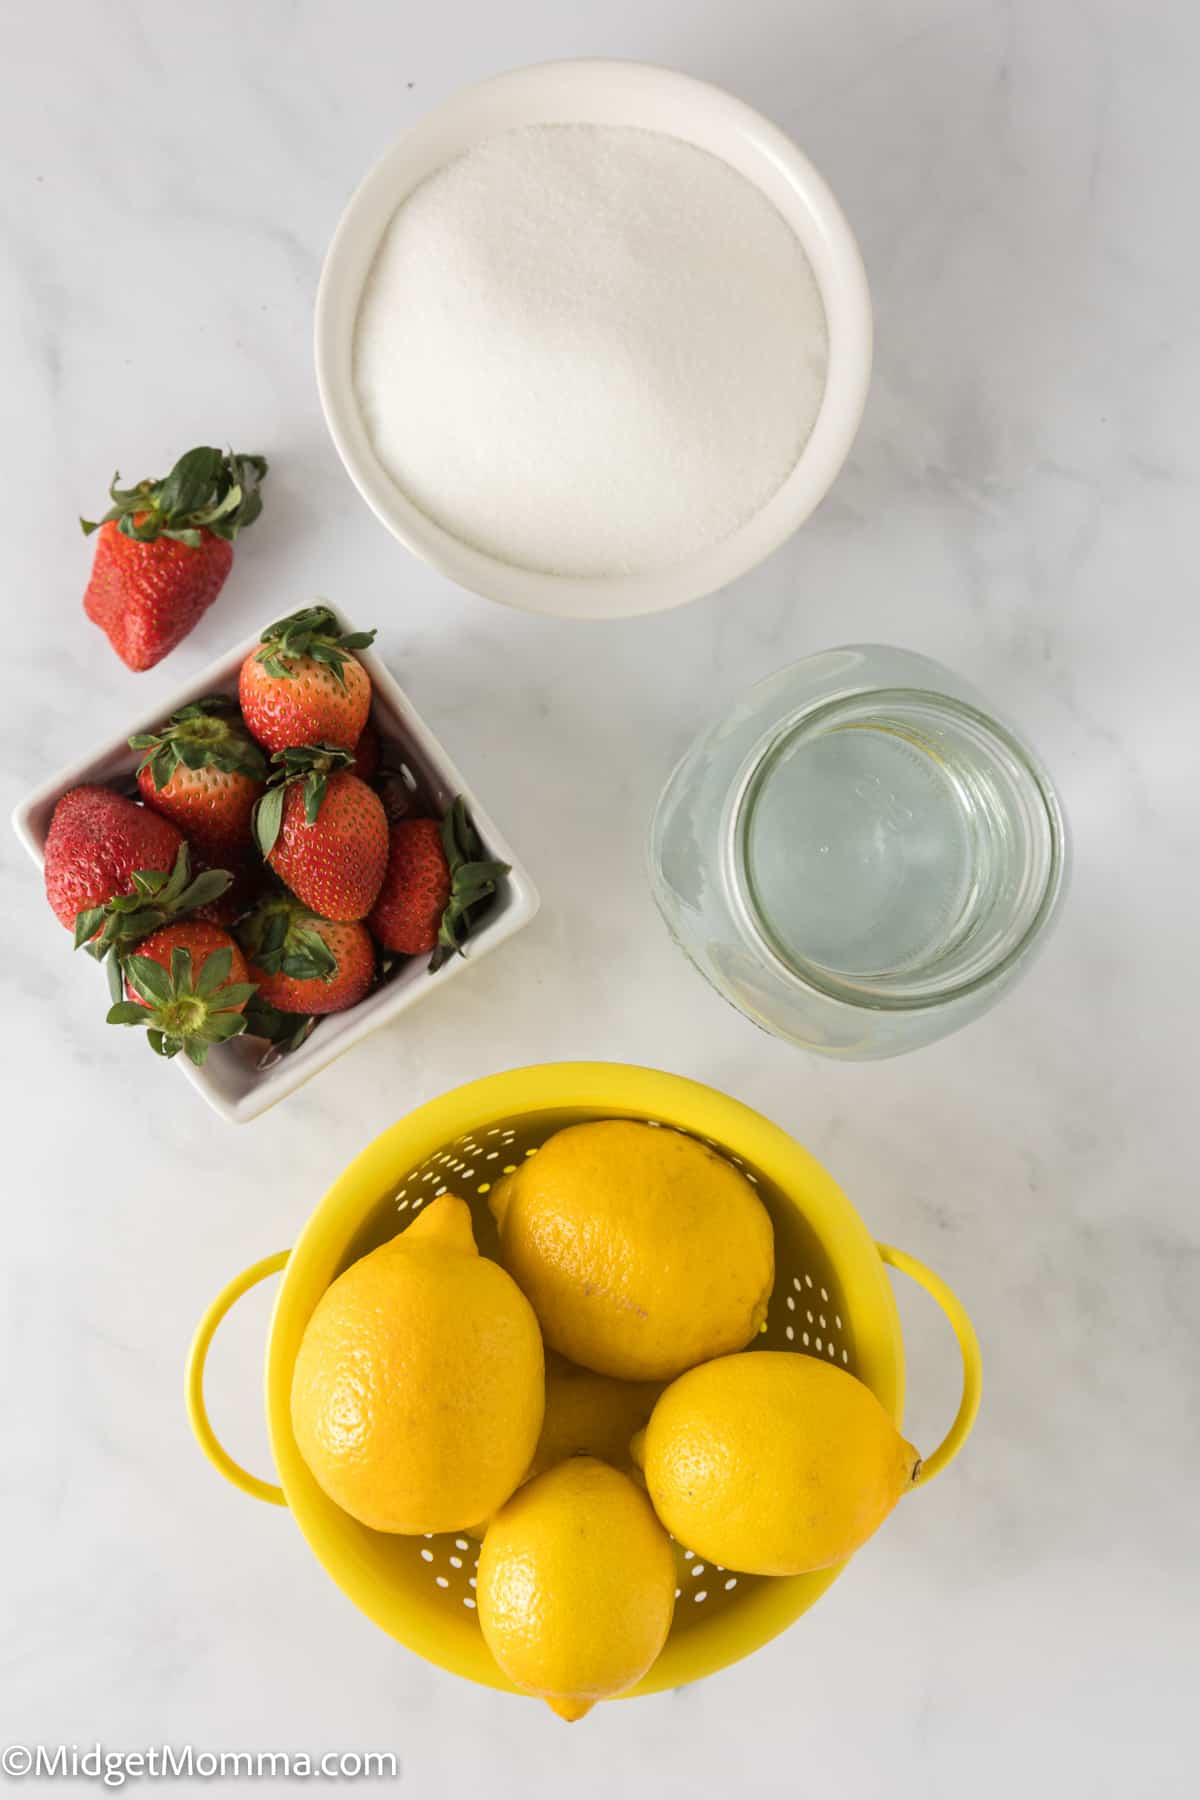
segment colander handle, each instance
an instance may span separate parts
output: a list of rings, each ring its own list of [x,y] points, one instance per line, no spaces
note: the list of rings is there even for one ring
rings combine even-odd
[[[208,1352],[217,1329],[234,1304],[250,1289],[285,1266],[291,1251],[283,1251],[264,1258],[245,1269],[225,1286],[206,1310],[195,1332],[189,1353],[186,1375],[186,1403],[192,1430],[203,1452],[222,1475],[240,1490],[258,1499],[280,1506],[287,1504],[282,1488],[252,1475],[231,1457],[218,1440],[209,1419],[203,1393],[203,1377]]]
[[[947,1466],[960,1451],[971,1431],[979,1408],[981,1392],[981,1354],[977,1336],[965,1308],[950,1288],[926,1266],[905,1252],[879,1242],[876,1247],[883,1262],[912,1278],[930,1294],[945,1314],[955,1334],[963,1360],[963,1386],[959,1408],[947,1435],[931,1455],[923,1460],[916,1485],[926,1483]]]

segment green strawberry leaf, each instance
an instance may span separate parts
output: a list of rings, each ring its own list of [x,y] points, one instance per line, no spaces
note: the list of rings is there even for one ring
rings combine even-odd
[[[124,976],[123,967],[119,956],[113,955],[105,960],[110,998],[114,1003],[123,1003],[125,999]]]
[[[260,515],[262,503],[260,487],[269,467],[262,456],[220,452],[216,447],[200,446],[184,453],[164,480],[145,480],[128,489],[119,487],[119,473],[114,476],[110,489],[111,506],[99,521],[79,520],[86,535],[105,523],[115,522],[120,532],[136,542],[151,542],[163,536],[196,549],[203,542],[202,528],[230,542]]]
[[[130,1001],[120,1001],[111,1006],[106,1016],[106,1023],[117,1025],[136,1025],[145,1026],[147,1017],[146,1008]]]
[[[78,949],[90,940],[101,927],[105,918],[105,910],[102,906],[81,911],[76,916],[74,931],[74,948]]]
[[[125,971],[127,979],[134,990],[150,1007],[169,1004],[173,997],[171,978],[165,969],[154,959],[134,954],[125,960]]]
[[[219,1013],[235,1010],[245,1005],[257,991],[257,983],[230,983],[220,989],[215,996],[215,1011]]]
[[[204,963],[195,984],[195,991],[198,996],[207,999],[212,998],[223,983],[228,981],[232,970],[233,952],[231,947],[226,946],[209,954]]]
[[[267,790],[255,806],[253,817],[254,835],[264,857],[268,858],[278,838],[282,823],[284,794],[282,787],[274,787]]]
[[[245,1017],[242,1013],[219,1013],[211,1016],[205,1028],[204,1035],[209,1042],[218,1043],[227,1042],[244,1033],[247,1028]]]

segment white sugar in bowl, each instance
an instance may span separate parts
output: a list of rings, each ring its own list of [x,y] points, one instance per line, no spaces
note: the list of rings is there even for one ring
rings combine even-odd
[[[581,618],[624,617],[666,609],[722,588],[763,560],[800,526],[830,489],[852,446],[869,385],[873,328],[865,272],[849,225],[824,181],[786,135],[731,94],[674,71],[633,63],[579,60],[517,70],[461,92],[410,128],[371,171],[348,204],[326,258],[317,298],[315,340],[318,385],[328,427],[352,481],[378,517],[409,549],[465,588],[523,610]],[[625,296],[591,319],[570,281],[606,293],[609,268],[578,260],[610,249],[602,233],[555,231],[591,193],[610,216],[613,282],[638,277],[660,356],[643,382],[625,342],[604,335]],[[765,358],[778,346],[786,375],[798,369],[814,311],[821,330],[819,385],[798,395],[792,452],[770,473],[788,423]],[[505,169],[528,178],[510,203],[469,210],[477,166],[482,181]],[[795,289],[795,335],[776,273],[781,237],[804,272]],[[697,275],[712,271],[712,289],[690,287],[679,258],[694,247]],[[656,205],[655,168],[678,185],[679,206]],[[391,335],[381,354],[376,326],[385,282]],[[705,356],[703,330],[711,323],[714,338],[727,355]],[[559,267],[561,244],[582,245],[574,265]],[[493,315],[486,284],[503,260]],[[724,254],[726,245],[758,247],[763,255]],[[744,193],[747,219],[724,210]],[[448,224],[429,215],[444,193]],[[545,126],[591,127],[563,137]],[[544,184],[536,157],[551,153]],[[436,381],[445,373],[445,414]]]

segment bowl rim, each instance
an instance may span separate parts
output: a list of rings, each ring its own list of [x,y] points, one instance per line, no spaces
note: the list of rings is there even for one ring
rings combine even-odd
[[[906,1373],[896,1300],[873,1238],[846,1194],[814,1156],[783,1129],[741,1101],[685,1076],[623,1063],[566,1062],[536,1065],[482,1077],[434,1098],[401,1118],[372,1141],[343,1169],[310,1215],[287,1260],[271,1314],[265,1355],[264,1392],[271,1453],[287,1505],[317,1562],[362,1613],[407,1648],[448,1671],[484,1685],[518,1692],[493,1662],[479,1633],[447,1629],[445,1605],[433,1600],[422,1606],[377,1581],[367,1547],[377,1536],[354,1524],[320,1489],[301,1457],[290,1426],[291,1370],[312,1309],[340,1269],[346,1251],[387,1190],[427,1157],[467,1131],[479,1131],[521,1113],[578,1109],[649,1118],[701,1135],[750,1163],[786,1198],[804,1193],[804,1215],[834,1264],[854,1333],[857,1372],[901,1427]],[[816,1574],[759,1581],[738,1603],[702,1628],[673,1633],[656,1664],[630,1695],[647,1694],[697,1680],[727,1666],[777,1636],[824,1593],[847,1565],[843,1562]]]
[[[658,64],[598,58],[562,60],[514,69],[457,92],[411,125],[374,164],[350,198],[335,229],[320,275],[314,318],[315,375],[325,421],[343,465],[363,499],[394,537],[439,572],[470,591],[520,610],[576,618],[631,617],[675,607],[720,589],[747,572],[786,541],[824,498],[849,454],[864,409],[871,372],[873,333],[871,303],[862,257],[846,217],[824,178],[787,134],[746,103],[714,84]],[[522,123],[560,122],[593,121],[597,111],[636,112],[641,123],[654,130],[657,111],[670,110],[673,134],[720,154],[712,139],[723,141],[730,162],[765,192],[800,237],[818,280],[830,333],[825,391],[815,425],[793,470],[765,505],[731,536],[663,570],[607,577],[558,576],[516,567],[468,545],[429,518],[393,482],[375,456],[355,399],[352,371],[353,334],[361,293],[384,229],[401,200],[427,175],[485,136]],[[778,197],[786,191],[793,204],[785,211]]]
[[[342,1022],[335,1038],[325,1039],[319,1029],[310,1041],[260,1073],[244,1094],[224,1093],[211,1067],[197,1068],[181,1055],[175,1062],[204,1101],[228,1123],[245,1124],[259,1116],[424,997],[436,984],[455,979],[533,920],[541,906],[538,891],[520,857],[376,650],[369,648],[355,652],[370,676],[374,696],[412,738],[415,754],[434,769],[448,792],[462,793],[488,849],[510,866],[501,894],[471,940],[468,956],[451,958],[435,975],[423,970],[418,981],[381,987],[343,1014],[330,1016]],[[34,821],[71,788],[92,781],[107,785],[114,779],[101,771],[117,757],[130,758],[127,737],[156,727],[179,707],[230,684],[245,659],[261,642],[261,630],[230,648],[153,706],[146,709],[124,730],[99,743],[21,797],[10,816],[14,832],[38,870],[43,869],[45,833]],[[357,629],[343,609],[324,600],[344,632]]]

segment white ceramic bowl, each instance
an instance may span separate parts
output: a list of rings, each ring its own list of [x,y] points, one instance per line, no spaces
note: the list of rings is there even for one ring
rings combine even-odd
[[[489,856],[511,867],[489,911],[468,941],[466,957],[453,957],[432,975],[424,957],[409,958],[387,982],[350,1010],[321,1019],[303,1046],[280,1057],[267,1069],[257,1067],[267,1047],[262,1040],[245,1037],[214,1048],[201,1069],[180,1055],[174,1061],[213,1109],[234,1124],[257,1117],[343,1053],[447,981],[455,979],[534,918],[540,904],[534,884],[478,797],[377,655],[370,651],[357,651],[373,685],[372,718],[389,746],[396,746],[442,808],[462,793]],[[236,694],[238,669],[260,640],[255,635],[89,755],[62,770],[18,804],[12,817],[16,834],[40,870],[53,807],[66,790],[81,783],[120,783],[130,781],[139,757],[128,746],[127,737],[156,727],[178,708],[205,695],[220,692]],[[79,1004],[103,1011],[108,1005],[105,974],[80,953]],[[63,957],[72,957],[71,938],[47,909],[48,931],[57,935]],[[147,1054],[124,1032],[130,1054]],[[336,613],[343,631],[356,629],[341,612]]]
[[[676,606],[721,588],[760,562],[795,531],[829,490],[849,451],[865,405],[872,355],[872,320],[866,277],[854,236],[828,186],[803,154],[776,126],[723,90],[669,69],[618,60],[557,62],[514,71],[463,91],[415,124],[377,163],[349,202],[326,257],[317,298],[315,328],[316,376],[327,424],[346,469],[365,500],[393,534],[434,567],[473,592],[524,610],[583,618],[632,616]],[[435,524],[398,488],[376,458],[356,401],[351,360],[360,299],[383,233],[395,210],[420,182],[482,140],[504,130],[541,123],[590,123],[655,129],[692,143],[725,160],[763,192],[791,225],[805,248],[822,294],[829,335],[827,382],[816,424],[795,468],[770,501],[735,534],[663,571],[615,577],[569,578],[518,568],[478,551]]]

